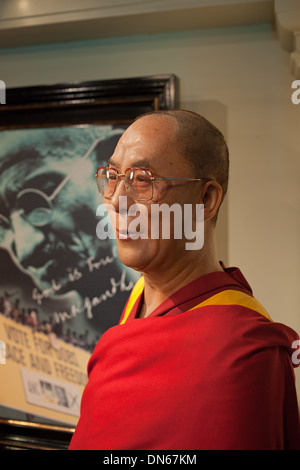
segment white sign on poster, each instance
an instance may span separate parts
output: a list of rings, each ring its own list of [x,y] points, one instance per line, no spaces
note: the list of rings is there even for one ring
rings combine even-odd
[[[33,372],[31,370],[21,369],[21,373],[27,402],[34,405],[44,407],[75,416],[79,416],[81,395],[79,388],[69,383],[57,380],[45,375]]]

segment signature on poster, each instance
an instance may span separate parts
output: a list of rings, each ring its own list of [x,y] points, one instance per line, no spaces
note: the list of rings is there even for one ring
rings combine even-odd
[[[39,306],[42,305],[42,301],[58,293],[64,287],[54,279],[51,279],[51,287],[41,290],[35,287],[32,292],[32,299],[36,301]],[[88,268],[88,272],[90,273],[108,264],[112,264],[117,258],[117,251],[116,247],[112,247],[112,256],[108,255],[96,261],[93,257],[89,257],[86,261],[86,264]],[[70,282],[75,282],[84,277],[84,273],[77,268],[75,268],[68,274],[68,278]]]
[[[56,323],[58,323],[75,318],[82,313],[86,313],[86,317],[89,319],[93,318],[93,308],[106,301],[116,296],[118,292],[128,292],[133,288],[134,282],[130,281],[126,284],[126,271],[122,269],[120,278],[117,282],[114,277],[110,277],[110,287],[98,295],[91,298],[86,296],[80,304],[75,305],[71,305],[70,312],[64,311],[60,312],[54,311],[54,319]],[[54,278],[51,282],[51,287],[41,291],[37,288],[34,288],[32,292],[32,298],[41,306],[44,299],[47,299],[51,296],[59,292],[62,287]],[[117,257],[117,252],[116,247],[114,247],[111,256],[107,256],[96,260],[92,257],[88,258],[86,262],[87,264],[89,273],[101,268],[101,267],[114,262]],[[84,276],[84,273],[75,268],[69,275],[69,281],[74,282],[80,279]]]
[[[115,297],[118,292],[127,292],[131,290],[134,285],[133,281],[126,282],[126,271],[122,271],[122,273],[119,281],[117,281],[113,278],[110,278],[111,288],[107,289],[98,296],[91,298],[85,296],[83,303],[78,305],[72,305],[70,311],[71,312],[62,311],[64,312],[54,312],[54,318],[56,323],[62,322],[74,318],[76,318],[79,314],[86,313],[86,317],[89,319],[93,319],[93,308],[106,301]]]

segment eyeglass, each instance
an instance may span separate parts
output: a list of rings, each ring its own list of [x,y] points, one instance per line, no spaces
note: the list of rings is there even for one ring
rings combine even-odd
[[[51,222],[53,208],[51,198],[41,191],[33,188],[29,188],[21,191],[17,194],[16,201],[16,205],[9,218],[0,213],[0,243],[4,242],[6,230],[9,230],[11,224],[10,220],[17,216],[20,216],[28,222],[34,227],[43,227],[47,225]]]
[[[16,197],[16,206],[9,217],[13,217],[16,214],[21,216],[34,227],[43,227],[49,224],[52,220],[53,206],[52,202],[64,187],[74,174],[94,150],[99,143],[104,139],[101,137],[96,139],[88,150],[62,181],[58,185],[49,196],[39,189],[29,188],[24,189],[19,192]],[[5,232],[10,228],[10,221],[8,217],[0,213],[0,243],[4,241],[5,237]],[[118,129],[112,130],[110,135],[120,135],[120,130]]]
[[[50,222],[51,218],[52,207],[50,198],[44,193],[37,189],[29,188],[21,191],[17,194],[16,201],[16,207],[13,213],[20,215],[28,221],[32,225],[36,227],[41,227],[46,225]],[[9,219],[5,215],[0,214],[0,228],[4,229],[9,227],[10,223]],[[1,241],[1,235],[0,238]]]
[[[154,181],[166,181],[177,180],[190,182],[195,181],[211,180],[208,178],[178,178],[158,177],[154,177],[152,171],[148,169],[138,168],[127,168],[124,173],[119,173],[117,169],[105,166],[97,168],[97,172],[95,175],[99,194],[107,199],[111,199],[116,190],[118,183],[121,179],[124,179],[125,188],[128,195],[139,202],[145,202],[153,199],[154,193]]]

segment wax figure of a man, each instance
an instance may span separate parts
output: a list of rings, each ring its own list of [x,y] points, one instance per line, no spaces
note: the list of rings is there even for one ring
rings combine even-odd
[[[106,189],[103,175],[98,178],[106,200],[116,210],[116,230],[120,261],[142,273],[126,305],[119,324],[106,332],[101,338],[93,353],[88,366],[89,380],[82,398],[81,415],[70,445],[70,449],[273,449],[298,449],[300,445],[299,418],[293,371],[292,346],[299,337],[292,329],[273,321],[252,294],[250,287],[238,268],[225,268],[217,259],[214,234],[218,210],[226,192],[228,176],[228,150],[222,134],[203,117],[188,111],[175,111],[144,115],[133,123],[122,136],[108,164],[122,174],[130,167],[153,171],[153,193],[150,200],[144,202],[150,218],[151,208],[154,203],[189,205],[204,204],[204,246],[198,250],[186,250],[186,238],[135,238],[120,232],[120,196],[126,196],[129,207],[142,197],[146,183],[142,177],[131,181],[128,170],[125,177],[115,177],[115,170],[109,169]],[[175,178],[194,178],[198,180],[179,179]]]

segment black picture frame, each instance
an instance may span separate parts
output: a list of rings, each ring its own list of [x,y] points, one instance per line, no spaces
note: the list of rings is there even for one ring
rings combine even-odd
[[[0,105],[0,130],[13,129],[24,129],[87,124],[95,124],[128,125],[138,116],[144,113],[156,110],[169,110],[176,109],[179,103],[178,80],[174,74],[163,74],[144,77],[67,83],[13,88],[6,89],[6,104]],[[0,449],[66,449],[73,432],[73,427],[41,424],[33,422],[0,418]]]
[[[0,129],[38,127],[57,125],[92,124],[130,124],[137,116],[147,112],[163,109],[170,110],[175,109],[178,105],[178,78],[174,75],[158,75],[135,78],[66,83],[53,85],[34,86],[19,88],[7,88],[6,93],[6,104],[0,106]]]

